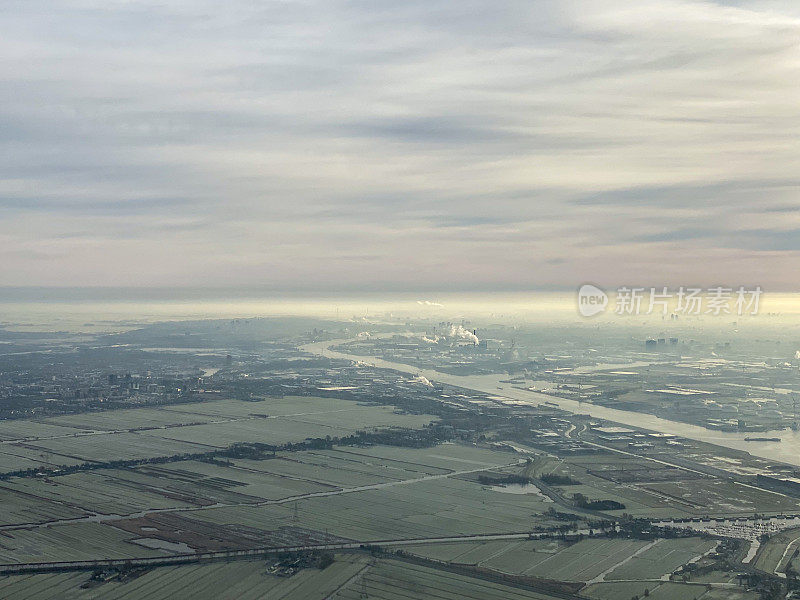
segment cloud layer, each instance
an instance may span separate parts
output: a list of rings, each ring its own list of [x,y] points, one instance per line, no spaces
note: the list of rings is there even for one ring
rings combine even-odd
[[[752,284],[795,289],[800,259],[800,10],[794,2],[580,1],[271,2],[163,2],[11,0],[0,7],[0,93],[3,99],[0,133],[0,285],[264,285],[289,288],[477,288],[574,287],[587,280],[606,285]]]

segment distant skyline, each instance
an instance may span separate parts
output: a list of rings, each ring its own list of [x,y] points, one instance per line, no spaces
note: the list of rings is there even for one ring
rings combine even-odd
[[[10,0],[0,5],[2,112],[0,116],[0,286],[255,288],[286,290],[468,290],[573,289],[585,281],[602,285],[760,285],[769,290],[800,290],[800,4],[786,0],[707,2],[668,0],[619,1],[421,2],[164,2]]]

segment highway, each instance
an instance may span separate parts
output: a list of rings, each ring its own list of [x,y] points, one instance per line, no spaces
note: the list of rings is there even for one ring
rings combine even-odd
[[[467,535],[461,536],[391,539],[366,542],[351,542],[305,545],[265,547],[237,550],[175,554],[170,556],[115,559],[0,564],[0,575],[4,575],[91,570],[118,567],[128,568],[165,566],[194,563],[262,558],[293,552],[334,551],[356,550],[366,547],[388,547],[459,542],[509,540],[539,539],[561,536],[559,532],[512,532],[508,533]],[[588,534],[588,530],[579,530],[572,533]]]

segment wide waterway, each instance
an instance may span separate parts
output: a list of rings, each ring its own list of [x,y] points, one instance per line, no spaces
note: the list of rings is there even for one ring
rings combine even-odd
[[[713,431],[700,426],[666,419],[643,413],[621,410],[558,397],[515,387],[500,380],[509,379],[507,374],[460,376],[406,364],[387,361],[376,357],[362,357],[331,350],[329,347],[353,340],[342,339],[303,345],[301,350],[328,357],[356,361],[372,366],[423,376],[427,379],[485,393],[500,399],[537,405],[547,402],[574,414],[586,414],[592,417],[657,432],[665,433],[747,452],[755,456],[800,466],[800,432],[789,429],[754,433]],[[781,442],[745,441],[744,437],[757,437],[780,438]]]

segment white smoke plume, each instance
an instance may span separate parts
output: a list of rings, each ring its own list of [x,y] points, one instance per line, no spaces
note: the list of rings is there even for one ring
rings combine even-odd
[[[444,306],[440,303],[426,300],[418,300],[417,303],[418,305],[432,307],[442,307]]]
[[[476,344],[480,343],[478,337],[472,332],[465,328],[461,325],[451,325],[449,332],[447,336],[449,338],[459,340],[470,341]]]

